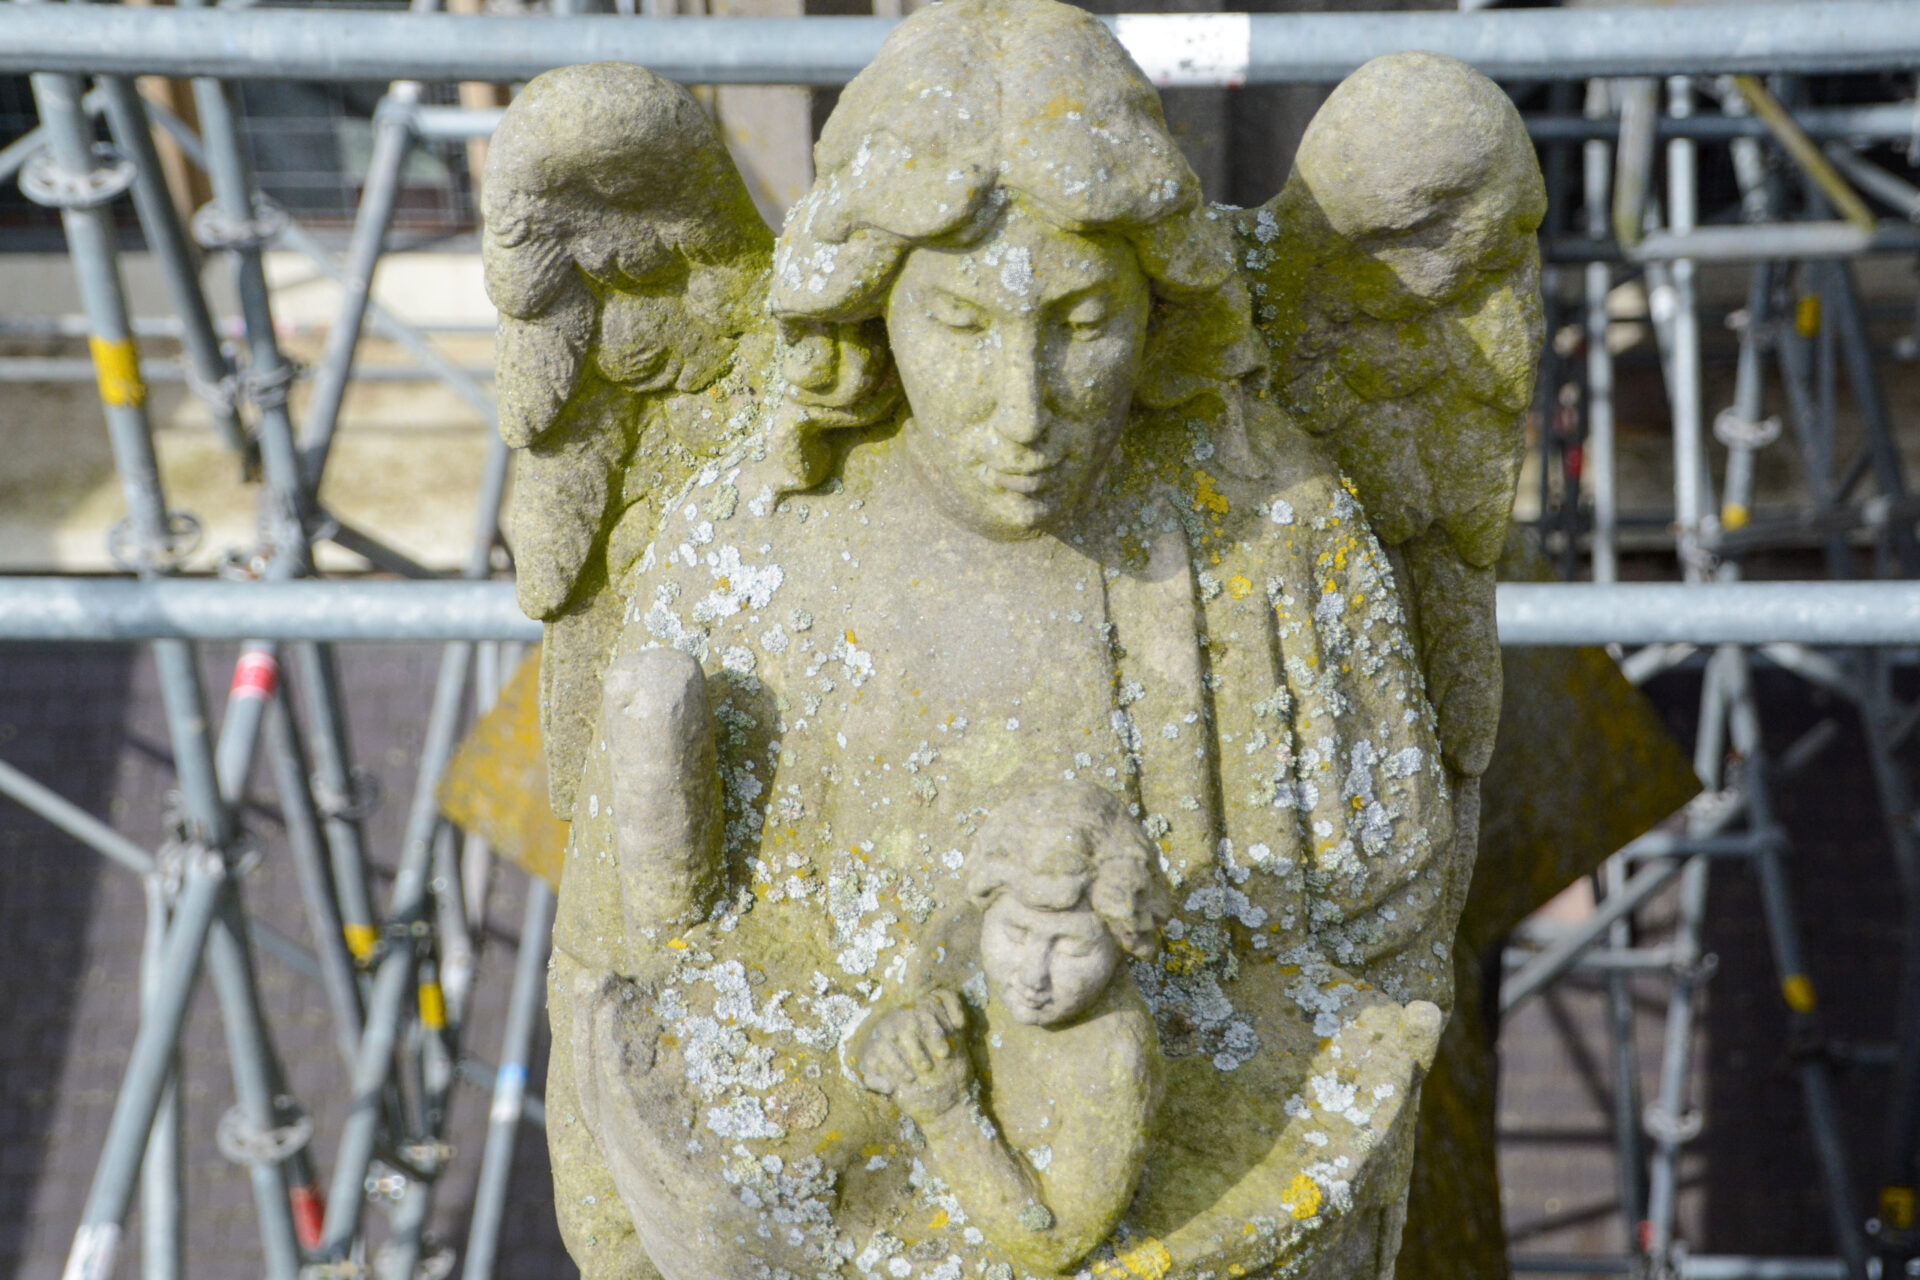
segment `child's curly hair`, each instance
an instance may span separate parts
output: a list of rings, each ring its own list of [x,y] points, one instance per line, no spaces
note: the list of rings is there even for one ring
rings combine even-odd
[[[1101,918],[1123,951],[1140,960],[1151,960],[1158,952],[1161,930],[1172,913],[1171,892],[1159,866],[1159,851],[1129,813],[1125,800],[1090,781],[1073,781],[1027,793],[1001,806],[983,827],[976,842],[966,892],[982,912],[1010,890],[1026,906],[1063,912],[1087,905]]]

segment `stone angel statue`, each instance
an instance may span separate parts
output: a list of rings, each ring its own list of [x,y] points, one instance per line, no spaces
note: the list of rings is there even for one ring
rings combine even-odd
[[[776,238],[760,222],[712,127],[685,91],[632,66],[567,67],[530,83],[497,132],[486,180],[488,281],[499,308],[502,427],[525,452],[511,521],[525,607],[548,623],[542,714],[556,811],[572,821],[550,979],[549,1134],[561,1231],[590,1278],[1065,1276],[1390,1278],[1399,1244],[1418,1091],[1451,999],[1450,943],[1471,867],[1478,793],[1500,689],[1488,567],[1506,526],[1540,326],[1535,238],[1544,196],[1527,137],[1505,96],[1462,63],[1412,53],[1358,71],[1315,118],[1286,189],[1259,210],[1208,206],[1166,128],[1156,93],[1102,23],[1056,0],[949,0],[906,19],[841,98],[816,147],[817,181]],[[1033,1068],[967,1039],[1022,1022],[1011,995],[942,931],[973,885],[970,850],[1062,782],[1110,794],[1171,895],[1120,984],[1151,1018],[1152,1086],[1119,1166],[1074,1146],[1092,1072],[1044,1065],[1049,1046],[1086,1045],[1071,1001],[1032,1043]],[[1100,944],[1077,896],[1034,882],[1014,952]],[[889,1027],[892,1076],[862,1048]],[[1098,1194],[1052,1171],[1099,1167]]]

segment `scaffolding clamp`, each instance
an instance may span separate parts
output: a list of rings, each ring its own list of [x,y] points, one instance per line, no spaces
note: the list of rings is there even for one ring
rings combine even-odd
[[[201,544],[204,528],[196,516],[182,512],[169,512],[166,517],[166,532],[155,546],[155,540],[136,533],[129,518],[120,519],[110,529],[107,539],[109,557],[122,569],[131,572],[149,571],[170,574]]]
[[[1753,421],[1742,416],[1737,409],[1729,407],[1716,415],[1712,427],[1714,438],[1729,448],[1757,450],[1773,443],[1779,438],[1782,428],[1781,419],[1776,415]]]
[[[1682,1145],[1698,1137],[1703,1128],[1703,1115],[1696,1109],[1689,1109],[1677,1116],[1656,1103],[1647,1106],[1642,1113],[1642,1123],[1647,1134],[1658,1142],[1676,1145]]]
[[[199,377],[190,365],[185,370],[185,381],[190,393],[212,412],[237,415],[242,392],[241,383],[238,375],[231,373],[216,380],[210,380]]]
[[[302,1266],[299,1273],[299,1280],[362,1280],[371,1273],[365,1263],[348,1259],[308,1263]]]
[[[216,203],[205,204],[191,217],[191,228],[194,240],[207,250],[228,250],[257,251],[272,243],[288,226],[289,216],[283,208],[262,197],[255,197],[252,218],[233,218]]]
[[[258,409],[274,409],[286,405],[288,390],[300,371],[294,362],[283,357],[275,368],[258,373],[250,369],[239,376],[238,392]]]
[[[346,793],[332,789],[317,773],[310,780],[316,808],[323,820],[360,821],[375,811],[383,800],[384,794],[377,776],[364,766],[353,766],[349,772]]]
[[[248,1165],[278,1165],[307,1146],[313,1134],[313,1123],[310,1116],[297,1107],[289,1107],[283,1098],[279,1104],[287,1110],[287,1120],[283,1124],[264,1128],[254,1123],[238,1105],[224,1113],[216,1129],[216,1144],[221,1154],[233,1163]]]
[[[97,143],[92,147],[97,166],[83,173],[62,169],[49,150],[39,150],[20,168],[19,183],[22,193],[31,201],[44,207],[60,209],[80,209],[97,207],[109,203],[130,188],[137,172],[133,162],[106,143]]]

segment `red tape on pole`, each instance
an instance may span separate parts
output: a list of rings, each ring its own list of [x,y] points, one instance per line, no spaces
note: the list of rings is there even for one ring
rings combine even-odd
[[[243,653],[236,666],[230,696],[237,698],[271,698],[277,689],[279,680],[279,667],[276,659],[270,653],[256,650]]]

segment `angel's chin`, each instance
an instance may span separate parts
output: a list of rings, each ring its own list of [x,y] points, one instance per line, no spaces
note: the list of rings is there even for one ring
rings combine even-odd
[[[986,537],[1003,541],[1015,541],[1039,536],[1059,524],[1069,504],[1063,486],[1051,483],[1037,492],[1024,492],[987,481],[968,485],[968,492],[951,494],[947,509],[964,524]]]

